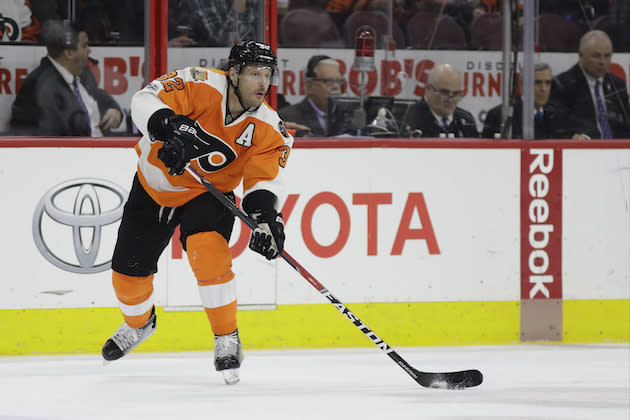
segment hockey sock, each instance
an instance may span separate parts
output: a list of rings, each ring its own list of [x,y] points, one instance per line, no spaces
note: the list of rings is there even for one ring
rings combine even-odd
[[[188,237],[186,245],[187,253],[190,265],[196,277],[202,304],[209,320],[214,335],[222,335],[232,333],[237,327],[236,315],[237,309],[237,303],[236,286],[234,278],[234,274],[231,270],[231,253],[227,242],[223,236],[216,232],[201,232]]]
[[[153,290],[153,275],[142,277],[129,276],[113,271],[112,281],[115,292],[118,299],[120,308],[126,323],[133,328],[141,328],[147,323],[154,305]]]
[[[223,306],[215,308],[204,307],[205,312],[211,324],[212,330],[215,335],[224,335],[229,334],[235,331],[237,327],[236,315],[237,309],[237,301],[235,300],[232,302]]]

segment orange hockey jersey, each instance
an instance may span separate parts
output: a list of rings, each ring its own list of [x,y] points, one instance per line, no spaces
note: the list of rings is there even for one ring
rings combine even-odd
[[[152,114],[160,109],[169,108],[176,114],[185,115],[198,123],[198,137],[208,145],[204,155],[193,159],[190,163],[222,192],[233,191],[243,180],[243,197],[255,190],[268,190],[278,197],[276,205],[280,205],[284,195],[283,173],[294,139],[287,131],[275,110],[264,103],[255,111],[245,113],[230,123],[226,125],[227,79],[224,71],[193,67],[166,74],[156,79],[133,96],[131,106],[132,118],[137,127],[144,135],[135,147],[139,155],[138,176],[143,187],[159,205],[171,207],[180,206],[207,190],[187,172],[179,176],[170,176],[167,169],[157,156],[157,152],[164,144],[159,141],[152,142],[148,135],[147,124]]]

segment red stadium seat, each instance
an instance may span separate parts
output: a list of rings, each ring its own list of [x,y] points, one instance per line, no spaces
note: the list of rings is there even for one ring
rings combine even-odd
[[[502,16],[498,14],[492,14],[488,13],[476,17],[471,24],[471,45],[473,49],[490,50],[502,50],[503,36],[502,29],[503,25],[502,20]]]
[[[283,17],[280,23],[280,46],[285,47],[344,47],[344,42],[338,29],[333,20],[325,10],[308,8],[298,8],[290,11]]]
[[[467,47],[464,30],[457,24],[455,20],[448,16],[435,13],[425,12],[418,12],[409,19],[406,26],[408,43],[410,47],[424,49],[466,49]]]
[[[538,19],[539,37],[539,45],[542,51],[576,52],[578,48],[580,34],[576,25],[559,15],[549,14],[541,14]]]

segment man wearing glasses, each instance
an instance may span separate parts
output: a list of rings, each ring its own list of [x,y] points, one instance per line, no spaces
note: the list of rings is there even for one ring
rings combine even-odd
[[[344,80],[341,76],[338,62],[327,55],[315,55],[309,59],[304,73],[306,96],[301,102],[281,109],[278,112],[288,128],[296,128],[295,137],[305,136],[312,137],[325,137],[327,133],[326,115],[327,111],[327,96],[338,96],[343,92]]]
[[[419,129],[422,133],[422,137],[446,138],[463,137],[473,138],[479,136],[474,118],[471,113],[456,106],[463,96],[461,74],[449,64],[442,64],[436,66],[429,74],[424,98],[418,102],[414,115],[415,125],[412,129]]]

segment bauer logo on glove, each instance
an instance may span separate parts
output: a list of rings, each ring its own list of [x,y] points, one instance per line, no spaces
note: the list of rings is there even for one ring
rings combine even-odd
[[[178,129],[181,132],[185,133],[185,132],[189,133],[193,135],[197,135],[197,131],[194,127],[187,124],[181,124]]]
[[[182,175],[188,163],[192,159],[200,156],[207,152],[208,145],[197,136],[198,133],[194,121],[186,116],[171,114],[165,118],[159,119],[155,126],[149,129],[152,139],[165,143],[158,152],[157,156],[169,170],[169,175]]]

